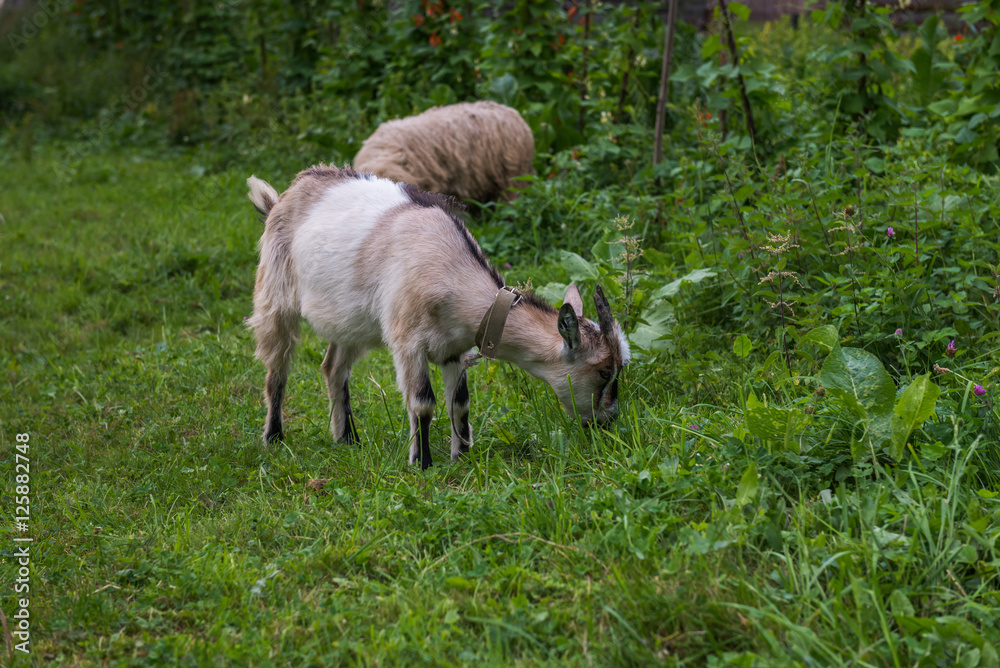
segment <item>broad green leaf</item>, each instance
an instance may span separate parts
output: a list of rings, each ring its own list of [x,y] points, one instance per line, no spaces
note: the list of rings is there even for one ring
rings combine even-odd
[[[955,101],[948,99],[942,100],[930,104],[926,106],[926,109],[940,116],[944,116],[952,114],[955,108]]]
[[[984,639],[983,644],[980,648],[981,656],[979,668],[998,668],[1000,665],[1000,657],[996,649],[990,641]]]
[[[625,246],[620,237],[620,236],[610,240],[606,239],[602,239],[595,242],[591,248],[591,255],[596,259],[600,259],[612,263],[616,266],[624,266],[620,259],[625,250]]]
[[[652,266],[661,271],[665,271],[673,267],[672,257],[654,248],[649,248],[643,250],[643,259],[651,264]]]
[[[702,45],[702,60],[707,60],[713,56],[716,53],[722,49],[722,45],[718,35],[709,35],[704,41]]]
[[[908,73],[915,74],[916,70],[912,62],[906,58],[902,58],[892,53],[887,49],[882,52],[886,62],[887,67],[891,72],[900,73]]]
[[[895,399],[895,385],[879,360],[873,355],[865,350],[854,348],[842,348],[838,345],[831,352],[825,361],[819,375],[819,380],[829,393],[854,411],[860,409],[867,416],[890,413]]]
[[[866,434],[868,446],[874,451],[888,445],[892,435],[891,424],[891,413],[876,413],[868,415],[865,423],[867,430]]]
[[[730,2],[728,6],[731,13],[737,16],[744,21],[749,21],[750,15],[750,10],[748,6],[739,2]]]
[[[754,394],[750,393],[747,399],[745,418],[746,428],[752,434],[764,440],[781,442],[783,448],[797,453],[799,449],[798,441],[794,437],[804,429],[811,422],[811,418],[798,409],[794,408],[786,409],[763,405]]]
[[[753,347],[753,343],[747,335],[743,334],[738,337],[734,343],[734,351],[736,355],[742,359],[747,357],[750,353]]]
[[[962,116],[971,114],[981,110],[981,99],[982,95],[977,95],[973,97],[965,97],[960,100],[958,108],[955,113],[958,116]]]
[[[940,394],[940,389],[931,381],[929,372],[914,379],[904,391],[894,409],[890,421],[891,433],[890,454],[897,462],[902,458],[907,440],[912,432],[916,429],[929,417],[933,414],[937,398]]]
[[[755,462],[751,462],[745,471],[738,486],[736,498],[736,506],[741,507],[756,499],[759,488],[758,470]]]
[[[812,342],[825,352],[831,352],[839,343],[839,333],[836,327],[832,325],[825,325],[814,329],[809,332],[800,340],[800,344],[807,342]]]
[[[734,197],[737,202],[741,202],[749,198],[753,193],[756,187],[752,184],[747,184],[742,186],[735,192]]]
[[[567,285],[560,283],[551,282],[535,290],[536,294],[546,300],[553,303],[560,303],[564,298]]]
[[[660,288],[654,292],[652,296],[656,298],[672,297],[678,293],[683,283],[687,282],[692,283],[698,283],[707,278],[715,277],[717,273],[709,269],[696,269],[688,274]]]
[[[578,254],[563,250],[560,254],[561,263],[564,269],[569,273],[571,280],[575,281],[579,281],[591,279],[597,279],[599,275],[595,266],[590,263]]]
[[[670,332],[676,321],[672,304],[664,300],[656,300],[645,309],[640,317],[644,322],[640,323],[628,337],[629,341],[647,351],[673,350],[674,342],[660,338]]]
[[[890,609],[894,617],[903,616],[911,617],[915,616],[915,611],[913,606],[906,594],[901,589],[895,589],[889,597],[889,603]]]

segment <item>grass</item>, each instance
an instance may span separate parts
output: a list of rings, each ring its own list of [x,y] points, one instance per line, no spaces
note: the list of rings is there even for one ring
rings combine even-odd
[[[630,367],[623,388],[623,414],[612,431],[585,431],[563,414],[550,390],[517,369],[482,364],[470,373],[474,451],[459,463],[449,464],[447,419],[442,401],[432,428],[433,467],[424,474],[406,464],[408,433],[389,355],[377,351],[354,368],[352,397],[363,440],[359,448],[332,445],[319,366],[326,346],[306,331],[289,381],[285,444],[268,448],[261,443],[263,374],[242,318],[249,314],[259,230],[241,185],[252,165],[206,176],[195,154],[157,156],[134,150],[97,150],[66,181],[53,176],[59,152],[42,149],[0,171],[0,361],[6,374],[0,388],[0,455],[7,490],[12,489],[15,433],[31,433],[32,654],[12,664],[108,665],[456,665],[997,665],[1000,618],[998,489],[979,489],[969,481],[969,457],[980,444],[956,429],[952,438],[893,470],[822,472],[822,461],[767,450],[740,436],[742,387],[733,382],[727,406],[693,406],[672,380],[670,358],[641,360]],[[542,284],[555,267],[508,271],[510,278]],[[17,570],[5,521],[3,579],[11,583]],[[3,611],[13,610],[14,596],[9,586],[2,591]],[[739,360],[725,360],[734,376],[743,375]]]

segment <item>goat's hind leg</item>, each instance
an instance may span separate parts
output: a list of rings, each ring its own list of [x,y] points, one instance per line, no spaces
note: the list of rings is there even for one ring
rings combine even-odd
[[[351,368],[358,357],[356,350],[330,342],[322,367],[330,399],[330,429],[335,439],[342,440],[349,444],[359,443],[359,437],[350,402],[349,384]]]
[[[469,420],[469,393],[466,369],[460,361],[442,364],[442,369],[445,385],[447,407],[451,425],[451,460],[457,460],[464,453],[468,452],[472,442],[472,435]]]
[[[268,409],[264,432],[265,443],[284,440],[282,409],[290,366],[296,343],[298,332],[298,314],[269,314],[260,318],[256,312],[250,322],[254,330],[257,341],[256,355],[264,364],[267,370],[265,385],[265,397]]]

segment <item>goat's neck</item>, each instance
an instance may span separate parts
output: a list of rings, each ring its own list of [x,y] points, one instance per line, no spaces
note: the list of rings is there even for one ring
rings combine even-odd
[[[504,330],[498,354],[498,359],[509,362],[525,370],[535,377],[550,381],[549,375],[554,363],[561,359],[564,343],[558,329],[556,314],[538,308],[530,304],[524,304],[511,309]]]
[[[523,302],[510,308],[501,339],[497,359],[511,363],[525,370],[532,375],[551,383],[554,379],[550,378],[556,362],[562,360],[564,343],[558,331],[558,316],[554,310],[540,308],[528,302]],[[471,341],[479,327],[484,316],[494,303],[497,291],[494,283],[486,277],[468,280],[476,285],[464,292],[459,306],[460,318]]]

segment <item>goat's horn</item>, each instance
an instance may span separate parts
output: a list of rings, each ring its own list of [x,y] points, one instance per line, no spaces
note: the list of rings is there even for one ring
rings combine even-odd
[[[594,300],[597,310],[598,318],[598,322],[603,336],[611,340],[612,338],[613,324],[614,320],[611,311],[609,303],[606,298],[602,287],[598,285],[594,296]]]

